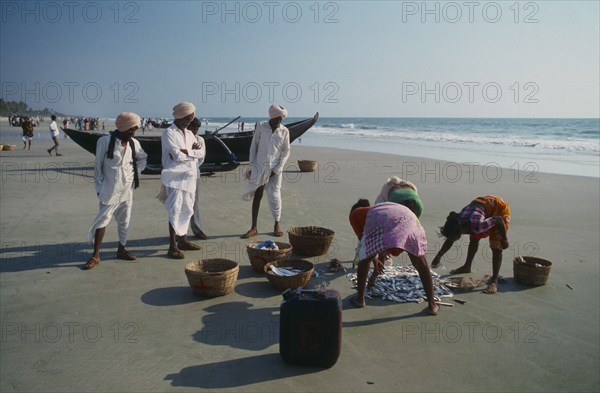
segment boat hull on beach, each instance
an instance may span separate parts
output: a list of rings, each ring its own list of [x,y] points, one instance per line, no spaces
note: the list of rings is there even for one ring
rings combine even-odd
[[[201,172],[208,172],[227,171],[236,169],[240,163],[249,162],[249,152],[254,130],[242,132],[220,134],[216,133],[202,135],[204,139],[207,153],[204,162],[201,167]],[[148,172],[154,173],[161,170],[161,136],[145,136],[135,136],[148,156]],[[97,139],[108,134],[64,128],[63,131],[76,143],[90,153],[95,154]],[[315,124],[319,117],[318,112],[314,117],[284,125],[289,129],[290,144],[300,137]],[[231,152],[235,155],[236,159],[232,160]]]

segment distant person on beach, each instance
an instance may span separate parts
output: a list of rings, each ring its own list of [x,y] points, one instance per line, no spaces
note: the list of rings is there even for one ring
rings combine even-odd
[[[195,196],[193,210],[193,215],[190,222],[192,231],[197,238],[201,240],[206,240],[207,236],[201,223],[200,212],[200,200],[201,174],[200,167],[204,161],[206,152],[204,139],[198,134],[201,126],[201,121],[197,118],[194,119],[187,128],[196,136],[196,140],[200,147],[198,150],[199,154],[197,158],[198,160],[196,165],[197,169],[197,178]]]
[[[274,103],[268,110],[270,120],[257,123],[250,148],[249,157],[249,166],[245,176],[248,181],[242,196],[244,200],[253,200],[252,207],[252,223],[250,229],[241,238],[249,238],[258,235],[257,222],[261,199],[266,189],[270,209],[274,220],[274,236],[280,237],[284,235],[280,227],[281,209],[282,211],[281,194],[282,174],[284,166],[290,154],[289,130],[280,123],[289,115],[287,109]]]
[[[385,202],[369,207],[355,208],[353,215],[364,214],[364,224],[359,249],[359,261],[357,271],[357,295],[352,298],[352,302],[356,307],[361,308],[365,306],[365,292],[370,264],[377,259],[382,260],[389,255],[399,256],[401,252],[406,251],[412,264],[417,270],[427,297],[429,315],[436,315],[440,308],[435,302],[433,281],[425,255],[427,247],[426,234],[415,214],[407,207],[397,203]],[[368,209],[364,213],[361,209]]]
[[[440,234],[446,238],[444,243],[432,262],[432,268],[438,267],[442,257],[463,234],[470,234],[470,239],[465,264],[457,269],[451,270],[450,274],[470,273],[473,260],[477,252],[480,239],[489,237],[489,242],[492,253],[492,267],[493,271],[487,287],[483,292],[487,294],[495,294],[498,289],[498,279],[502,261],[502,251],[509,247],[507,233],[509,228],[511,211],[508,203],[500,197],[488,195],[478,197],[460,211],[460,213],[450,212],[443,227],[440,227]]]
[[[133,190],[139,187],[139,174],[146,168],[147,156],[137,140],[133,138],[136,130],[140,128],[140,119],[138,115],[128,112],[123,112],[117,118],[115,122],[117,129],[110,134],[102,137],[97,141],[95,164],[95,188],[99,201],[99,210],[88,233],[88,243],[93,241],[94,247],[93,254],[84,266],[85,271],[91,269],[100,264],[100,250],[106,227],[114,216],[118,224],[118,231],[119,243],[116,254],[117,259],[132,261],[138,259],[125,249],[130,220],[133,201]]]
[[[161,138],[162,152],[161,192],[158,199],[163,202],[168,213],[170,245],[167,256],[176,259],[182,259],[186,257],[181,250],[199,250],[201,247],[187,240],[187,234],[193,212],[197,178],[197,161],[200,157],[204,157],[204,152],[198,143],[195,135],[187,128],[195,117],[196,107],[190,102],[181,102],[173,107],[174,122],[164,130]]]
[[[25,119],[21,127],[22,127],[23,136],[22,137],[24,144],[23,150],[25,150],[28,144],[28,150],[31,150],[31,147],[32,141],[34,137],[34,127],[31,118],[25,118]]]
[[[49,126],[50,135],[54,143],[54,146],[49,149],[47,149],[48,154],[51,156],[53,154],[51,154],[54,149],[56,156],[61,156],[63,155],[58,153],[59,143],[59,129],[57,125],[56,120],[57,119],[55,115],[51,115],[51,120],[52,120]]]

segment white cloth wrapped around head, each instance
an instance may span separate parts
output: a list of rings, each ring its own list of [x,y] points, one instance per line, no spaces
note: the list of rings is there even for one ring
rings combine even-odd
[[[118,115],[115,121],[116,128],[121,132],[124,132],[128,130],[137,126],[141,128],[141,118],[137,114],[130,112],[123,112]]]
[[[191,114],[196,112],[196,108],[193,103],[187,102],[181,102],[179,103],[173,107],[173,117],[176,119],[181,119]]]
[[[286,118],[288,116],[288,112],[285,108],[280,105],[276,104],[272,104],[269,108],[268,112],[271,119],[278,117],[282,117],[282,120]]]

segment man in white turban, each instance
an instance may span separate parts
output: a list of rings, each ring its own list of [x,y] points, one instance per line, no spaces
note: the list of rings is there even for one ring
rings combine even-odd
[[[95,169],[95,188],[99,201],[99,211],[93,222],[88,234],[88,242],[94,242],[93,256],[83,265],[86,270],[92,269],[100,263],[100,250],[106,227],[114,216],[118,224],[119,243],[116,255],[118,259],[135,261],[136,257],[125,249],[131,213],[133,198],[133,190],[139,186],[139,175],[146,167],[147,156],[137,140],[133,138],[136,130],[140,128],[140,117],[136,114],[128,112],[123,112],[116,119],[116,130],[109,135],[101,137],[96,144]]]
[[[187,240],[187,233],[193,211],[196,188],[197,170],[198,160],[204,156],[204,152],[198,143],[194,134],[187,128],[195,117],[196,107],[190,102],[181,102],[173,107],[174,123],[164,131],[161,138],[162,150],[162,164],[161,181],[166,195],[165,206],[168,213],[169,223],[169,234],[170,242],[168,256],[175,259],[181,259],[185,257],[181,250],[199,250],[201,247]]]
[[[249,156],[250,162],[246,175],[247,182],[242,199],[249,200],[253,199],[252,208],[252,226],[241,238],[249,238],[258,235],[257,222],[260,204],[264,191],[266,190],[270,209],[274,220],[274,235],[278,237],[284,236],[279,225],[282,210],[281,195],[282,171],[290,153],[289,130],[280,123],[288,116],[287,110],[280,105],[274,104],[268,109],[270,120],[257,123],[250,148]]]

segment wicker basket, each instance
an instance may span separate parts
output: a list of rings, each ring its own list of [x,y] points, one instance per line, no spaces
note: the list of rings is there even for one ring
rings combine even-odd
[[[277,261],[266,264],[264,268],[266,275],[268,279],[274,287],[282,291],[290,288],[294,289],[299,288],[304,288],[309,282],[315,266],[309,261],[298,259],[287,259],[285,260]],[[306,270],[302,273],[297,274],[293,276],[278,276],[268,269],[271,265],[278,267],[291,267]]]
[[[16,150],[16,145],[2,145],[2,150],[7,151],[11,151]]]
[[[288,230],[289,239],[295,254],[310,257],[326,254],[330,246],[335,232],[329,229],[318,227],[310,226],[308,227],[295,227]]]
[[[318,164],[318,162],[317,161],[305,160],[298,160],[298,164],[301,171],[304,172],[313,172],[316,168]]]
[[[546,284],[550,276],[552,263],[549,261],[544,259],[533,257],[516,257],[513,261],[513,271],[515,280],[522,284],[537,286],[544,285]],[[536,266],[536,264],[540,265],[542,266]]]
[[[192,262],[186,265],[185,272],[189,283],[195,293],[204,297],[216,297],[225,295],[232,292],[239,272],[239,264],[233,261],[225,259],[206,259]]]
[[[247,243],[246,248],[250,262],[254,270],[257,272],[263,273],[265,264],[271,262],[289,258],[292,251],[292,247],[290,244],[281,242],[275,242],[280,250],[262,250],[255,248],[258,244],[262,243],[259,241]]]

